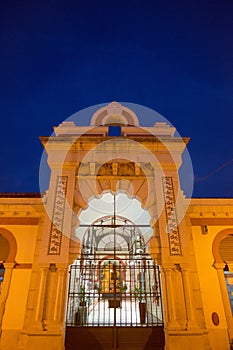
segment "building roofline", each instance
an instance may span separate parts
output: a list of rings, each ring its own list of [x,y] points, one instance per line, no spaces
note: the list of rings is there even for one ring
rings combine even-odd
[[[12,192],[0,192],[0,198],[41,198],[42,196],[42,194],[38,192],[39,193],[30,192],[26,193]]]

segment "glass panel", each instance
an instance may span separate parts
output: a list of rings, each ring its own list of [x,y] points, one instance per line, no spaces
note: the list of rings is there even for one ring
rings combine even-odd
[[[4,277],[4,274],[5,270],[4,266],[1,262],[0,265],[0,292],[1,294]]]
[[[224,274],[227,287],[229,300],[230,302],[232,313],[233,315],[233,272],[228,271],[224,271]]]

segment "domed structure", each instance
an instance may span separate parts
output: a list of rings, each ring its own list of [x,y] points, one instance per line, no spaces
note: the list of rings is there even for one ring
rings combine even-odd
[[[109,104],[101,108],[94,113],[91,119],[91,126],[110,125],[127,125],[138,126],[139,122],[137,117],[135,113],[130,109],[126,107],[115,101],[114,101]]]

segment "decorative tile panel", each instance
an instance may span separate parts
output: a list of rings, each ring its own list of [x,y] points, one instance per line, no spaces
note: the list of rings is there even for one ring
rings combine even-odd
[[[64,217],[65,204],[67,187],[68,180],[68,176],[58,176],[57,179],[55,196],[51,227],[50,229],[50,233],[48,249],[48,255],[60,255],[62,239],[62,232]]]
[[[182,255],[180,238],[180,234],[179,232],[177,216],[175,204],[175,198],[173,184],[172,177],[163,177],[162,179],[163,189],[165,204],[165,208],[167,224],[167,229],[169,244],[170,251],[170,255]]]

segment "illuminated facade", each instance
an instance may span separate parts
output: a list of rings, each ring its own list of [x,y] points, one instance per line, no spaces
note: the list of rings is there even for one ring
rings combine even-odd
[[[71,122],[65,122],[55,129],[55,136],[40,138],[47,153],[51,174],[48,191],[42,196],[38,194],[0,194],[0,302],[1,350],[43,350],[106,349],[181,349],[230,350],[233,337],[233,199],[187,199],[181,190],[178,172],[188,139],[175,136],[175,129],[164,123],[157,123],[151,128],[141,128],[134,112],[115,102],[94,112],[90,127],[80,127]]]

